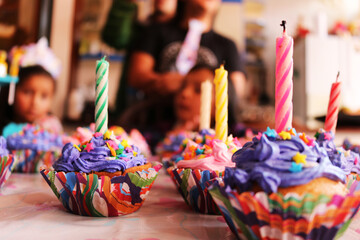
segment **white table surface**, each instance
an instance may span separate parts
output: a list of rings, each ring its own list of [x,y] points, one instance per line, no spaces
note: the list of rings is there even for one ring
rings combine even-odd
[[[192,212],[185,203],[168,176],[161,170],[144,204],[139,211],[129,215],[112,218],[99,218],[78,216],[66,212],[40,174],[21,174],[13,173],[0,194],[0,240],[25,239],[74,239],[78,240],[129,239],[154,240],[161,239],[235,239],[222,216],[215,216],[199,214]],[[360,214],[357,215],[342,239],[360,239]]]

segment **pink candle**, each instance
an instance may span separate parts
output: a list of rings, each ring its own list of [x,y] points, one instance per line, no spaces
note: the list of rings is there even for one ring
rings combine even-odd
[[[328,106],[328,108],[324,127],[325,131],[331,131],[335,134],[338,116],[338,112],[340,103],[341,83],[341,82],[338,81],[339,73],[338,73],[337,77],[336,82],[332,84]]]
[[[277,132],[280,132],[287,129],[292,127],[293,103],[292,105],[293,89],[293,83],[292,79],[293,75],[293,38],[287,35],[285,26],[286,22],[282,20],[283,32],[283,36],[276,39],[276,73],[275,96],[275,128]]]

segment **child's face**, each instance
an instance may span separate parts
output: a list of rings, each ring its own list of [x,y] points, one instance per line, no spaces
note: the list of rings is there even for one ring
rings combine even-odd
[[[16,87],[16,91],[14,105],[14,112],[16,117],[18,121],[27,122],[31,123],[44,117],[45,117],[50,110],[54,93],[54,85],[53,81],[50,77],[43,75],[33,75],[28,78],[23,82]]]
[[[182,122],[192,121],[200,115],[200,109],[201,87],[201,83],[206,80],[213,81],[213,73],[209,69],[203,68],[204,69],[199,69],[189,73],[185,78],[183,87],[180,91],[175,97],[175,111],[177,119]]]

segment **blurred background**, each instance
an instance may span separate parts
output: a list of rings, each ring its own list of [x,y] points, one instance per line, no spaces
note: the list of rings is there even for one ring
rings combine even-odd
[[[284,18],[287,22],[287,32],[295,38],[294,61],[294,117],[299,124],[311,129],[315,129],[323,125],[321,121],[326,113],[331,84],[336,80],[337,71],[341,72],[340,79],[343,83],[342,98],[342,108],[338,124],[344,126],[360,126],[360,70],[360,0],[223,0],[214,25],[214,30],[233,40],[246,60],[247,86],[247,107],[236,117],[243,122],[267,122],[271,116],[271,108],[274,102],[275,60],[275,39],[283,33],[279,25]],[[110,27],[126,29],[135,20],[144,23],[153,12],[153,0],[131,0],[135,7],[126,9],[120,5],[114,5],[112,0],[0,0],[0,49],[9,50],[12,46],[35,42],[43,35],[49,39],[50,46],[62,62],[62,72],[58,81],[53,113],[66,122],[79,122],[84,123],[93,121],[93,107],[95,62],[106,53],[110,64],[109,109],[115,111],[117,94],[127,49],[121,46],[121,42],[111,42],[111,33],[103,31],[106,24],[115,25]],[[121,34],[126,37],[126,31]]]

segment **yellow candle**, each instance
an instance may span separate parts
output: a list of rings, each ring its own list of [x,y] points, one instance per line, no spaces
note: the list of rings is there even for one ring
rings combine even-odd
[[[212,90],[212,84],[209,79],[206,81],[202,82],[201,87],[201,97],[200,116],[200,130],[205,129],[209,129],[210,127],[211,113]]]
[[[19,70],[19,62],[22,55],[21,51],[19,50],[17,50],[14,54],[11,64],[9,72],[9,75],[14,77],[18,76]]]
[[[216,138],[225,142],[228,134],[228,77],[228,72],[225,70],[223,65],[221,65],[220,68],[216,69],[215,72],[214,85],[215,83],[215,102],[216,106],[215,115],[215,130]]]

